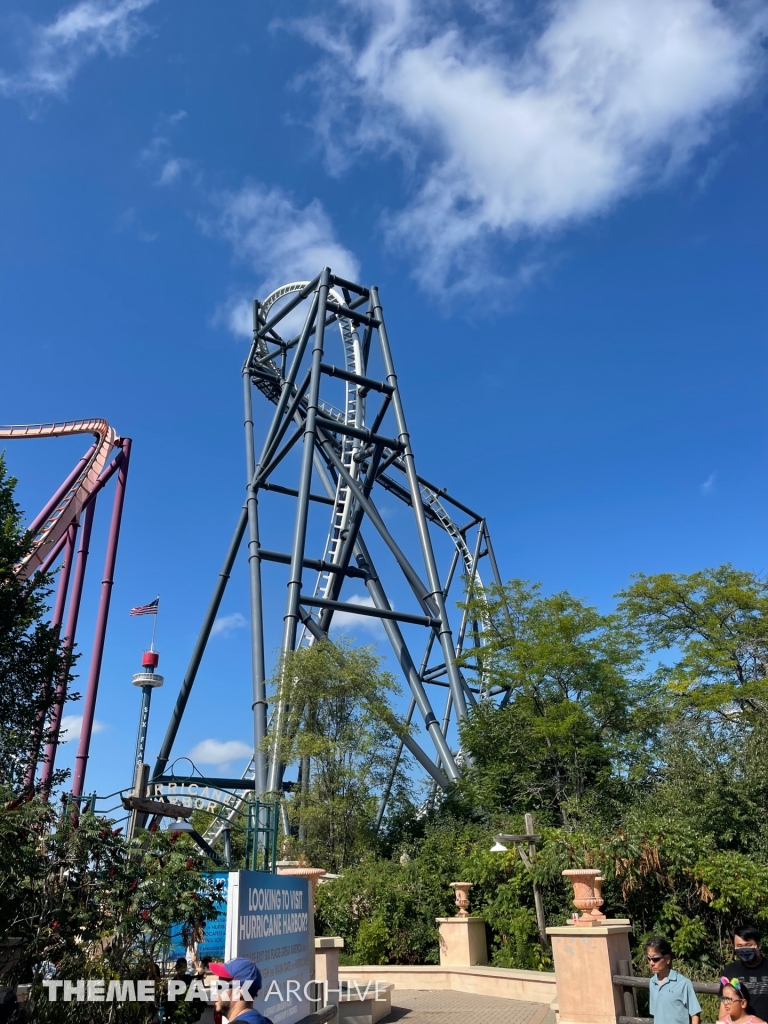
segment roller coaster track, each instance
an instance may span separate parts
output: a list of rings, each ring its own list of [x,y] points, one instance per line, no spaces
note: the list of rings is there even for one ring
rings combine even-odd
[[[48,570],[63,550],[51,618],[51,627],[62,630],[62,651],[71,651],[75,645],[97,495],[113,475],[116,480],[89,667],[72,787],[73,795],[77,801],[83,794],[105,641],[131,447],[131,438],[121,437],[103,417],[34,424],[0,426],[0,440],[36,439],[84,434],[94,435],[94,442],[27,529],[31,537],[30,550],[15,567],[16,575],[27,580],[39,569]],[[56,750],[69,677],[66,673],[48,682],[54,684],[57,698],[50,712],[48,737],[44,736],[44,718],[39,715],[33,728],[24,789],[29,793],[38,787],[43,799],[47,799],[53,782]],[[45,738],[45,751],[39,785],[35,781],[42,742]]]
[[[337,484],[330,526],[324,549],[323,560],[337,565],[341,550],[341,542],[348,525],[355,502],[345,481],[340,477]],[[364,426],[365,401],[358,386],[346,381],[346,400],[344,413],[321,399],[318,405],[327,417],[340,423],[359,428]],[[347,317],[339,317],[338,322],[344,355],[346,370],[359,375],[364,375],[365,371],[359,336],[352,322]],[[353,479],[358,480],[360,475],[360,464],[355,457],[359,453],[361,443],[357,438],[341,434],[340,455],[343,463]],[[277,301],[288,295],[302,290],[308,282],[292,282],[272,292],[260,307],[265,317]],[[313,596],[325,598],[329,596],[333,580],[333,572],[319,572],[314,588]],[[276,374],[280,374],[277,364],[269,358],[266,344],[262,339],[257,350],[258,358]],[[311,645],[314,637],[303,627],[300,643]],[[344,296],[331,288],[328,295],[340,304],[344,304]],[[276,402],[274,392],[269,396]]]
[[[324,549],[323,561],[337,564],[341,552],[341,541],[346,530],[353,507],[353,498],[344,480],[338,479],[329,530]],[[346,382],[346,400],[344,413],[322,399],[318,404],[328,418],[356,427],[363,427],[365,402],[356,385]],[[339,318],[338,322],[345,359],[345,369],[359,375],[364,375],[363,359],[358,333],[349,318]],[[359,478],[361,464],[354,459],[359,450],[360,441],[342,434],[340,455],[345,466],[355,480]],[[274,305],[285,296],[301,291],[307,282],[292,282],[272,292],[260,306],[265,319]],[[256,353],[256,360],[279,377],[280,369],[270,354],[265,339],[260,339]],[[333,573],[328,571],[318,573],[312,596],[328,597],[333,580]],[[203,837],[211,844],[218,839],[224,826],[218,818],[212,822]],[[239,795],[227,816],[227,821],[232,822],[242,811],[245,799]],[[303,626],[299,643],[309,647],[314,641],[313,635]],[[264,393],[276,404],[279,393],[273,388],[264,388]],[[243,773],[243,778],[253,777],[254,771],[253,757]],[[344,304],[343,296],[331,288],[328,293],[337,303]]]
[[[479,593],[484,596],[483,582],[477,566],[477,552],[473,553],[467,544],[464,533],[452,519],[441,500],[438,492],[425,484],[420,485],[420,495],[425,514],[430,521],[446,532],[455,547],[466,577],[472,580]],[[322,561],[338,565],[342,552],[342,543],[355,507],[355,499],[346,481],[338,474],[329,527]],[[344,411],[320,399],[318,405],[327,419],[359,429],[365,428],[365,391],[357,384],[347,381]],[[275,351],[271,351],[266,337],[259,337],[254,355],[254,364],[270,372],[270,379],[254,378],[254,383],[274,405],[278,403],[284,376]],[[346,372],[365,377],[367,370],[358,332],[350,319],[340,314],[336,319],[340,333]],[[364,443],[348,434],[336,433],[336,451],[353,481],[359,481],[365,458],[360,458]],[[272,292],[260,306],[260,314],[266,322],[272,309],[279,301],[304,289],[308,283],[301,281],[287,284]],[[334,574],[328,570],[318,572],[312,596],[323,598],[331,596]],[[411,504],[411,491],[383,473],[378,479],[383,487],[407,504]],[[399,454],[385,447],[382,453],[382,462],[388,462],[400,472],[405,473],[405,466]],[[221,819],[215,819],[205,832],[206,842],[213,843],[220,837],[224,824]],[[247,798],[241,794],[227,813],[227,821],[234,822],[243,809]],[[481,699],[488,696],[487,671],[478,671]],[[314,642],[314,635],[304,626],[300,633],[299,644],[310,645]],[[255,773],[255,759],[251,760],[242,775],[243,780],[253,778]],[[346,299],[332,287],[328,296],[341,306]],[[301,423],[301,417],[297,413],[296,422]],[[457,654],[462,649],[459,639]]]
[[[440,502],[438,494],[426,485],[421,485],[421,497],[428,517],[448,534],[457,549],[467,576],[472,578],[479,592],[483,594],[483,582],[463,535]],[[329,531],[324,550],[324,561],[337,564],[341,549],[341,542],[354,507],[354,499],[345,481],[339,476]],[[343,412],[321,400],[319,404],[326,416],[341,423],[359,428],[365,427],[365,402],[358,385],[346,381],[346,406]],[[339,316],[338,322],[347,370],[363,377],[366,372],[358,332],[347,317]],[[340,435],[341,457],[346,468],[355,481],[360,477],[360,462],[356,459],[362,442],[348,435]],[[289,283],[272,292],[263,302],[261,309],[265,318],[277,301],[288,295],[301,291],[308,282]],[[270,355],[265,340],[260,338],[257,348],[257,357],[260,363],[269,367],[276,376],[281,376],[279,367]],[[333,578],[332,572],[320,572],[314,590],[314,596],[328,598]],[[410,495],[395,485],[389,488],[410,504]],[[345,298],[333,289],[329,289],[329,296],[342,305]],[[301,641],[311,645],[312,635],[304,627]],[[266,393],[275,404],[278,393],[272,389]],[[393,453],[386,447],[383,452],[383,462],[387,460]],[[405,471],[401,459],[397,458],[393,463],[397,468]],[[383,475],[380,482],[387,488],[388,478]]]
[[[42,522],[35,526],[32,548],[16,568],[17,574],[26,579],[45,563],[46,559],[66,532],[71,522],[79,516],[84,505],[96,486],[100,475],[119,436],[105,419],[95,418],[35,424],[0,426],[0,439],[10,439],[58,437],[81,434],[94,434],[96,442],[84,459],[85,464],[74,479],[70,479],[68,487]]]

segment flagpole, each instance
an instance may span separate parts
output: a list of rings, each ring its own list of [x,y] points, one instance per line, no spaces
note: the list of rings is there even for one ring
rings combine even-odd
[[[157,621],[158,616],[159,612],[159,603],[160,597],[158,594],[157,599],[157,610],[153,618],[153,625],[152,636],[151,640],[150,651],[154,652],[154,643]]]

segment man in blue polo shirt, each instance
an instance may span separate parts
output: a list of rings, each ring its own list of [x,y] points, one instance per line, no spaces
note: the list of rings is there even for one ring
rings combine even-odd
[[[652,975],[650,981],[650,1012],[654,1020],[654,1024],[700,1024],[700,1016],[701,1008],[690,980],[671,968],[672,950],[668,941],[662,937],[654,937],[647,942],[645,949],[648,965]]]

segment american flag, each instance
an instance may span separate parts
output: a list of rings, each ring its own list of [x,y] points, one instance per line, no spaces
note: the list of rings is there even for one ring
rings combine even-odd
[[[155,615],[158,613],[159,601],[159,597],[147,605],[133,607],[130,610],[130,616]]]

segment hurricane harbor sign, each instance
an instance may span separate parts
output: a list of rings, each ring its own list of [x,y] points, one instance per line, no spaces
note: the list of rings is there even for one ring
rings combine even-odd
[[[230,810],[239,798],[235,793],[192,782],[179,782],[164,784],[150,784],[147,795],[149,799],[158,800],[166,800],[172,804],[205,811],[209,813],[218,815],[223,811]]]
[[[311,1001],[314,973],[314,923],[308,880],[292,876],[243,870],[229,873],[225,960],[242,957],[253,960],[259,967],[262,977],[262,990],[254,1006],[276,1024],[298,1022],[314,1010]]]

